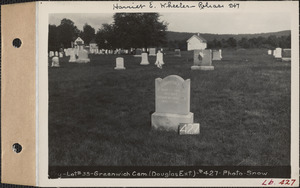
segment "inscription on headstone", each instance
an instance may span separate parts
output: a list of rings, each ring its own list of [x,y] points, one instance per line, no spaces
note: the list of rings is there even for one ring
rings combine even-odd
[[[180,77],[176,75],[172,75],[165,78],[166,79],[157,78],[156,81],[156,112],[162,113],[166,113],[183,114],[185,115],[189,113],[190,107],[190,81],[189,79],[185,81]]]

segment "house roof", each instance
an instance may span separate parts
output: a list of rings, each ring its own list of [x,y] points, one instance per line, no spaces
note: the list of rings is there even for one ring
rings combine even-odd
[[[201,42],[207,42],[204,38],[199,35],[194,35],[186,41],[188,42],[194,37],[200,41]]]
[[[79,37],[74,41],[75,43],[79,41],[81,42],[85,42]]]

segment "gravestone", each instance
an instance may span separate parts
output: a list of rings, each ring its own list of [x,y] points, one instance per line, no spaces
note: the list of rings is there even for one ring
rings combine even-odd
[[[149,51],[149,56],[156,56],[156,49],[154,48],[150,48]]]
[[[142,55],[142,50],[141,49],[137,49],[136,48],[134,57],[141,57]]]
[[[181,53],[180,49],[175,49],[175,53],[174,56],[181,57]]]
[[[63,58],[63,52],[59,52],[59,57],[62,58]]]
[[[276,48],[275,51],[276,51],[275,54],[275,58],[282,58],[282,49],[280,48]]]
[[[113,69],[120,70],[124,70],[125,69],[124,64],[124,59],[125,58],[120,57],[116,58],[116,67]]]
[[[164,65],[163,58],[163,53],[162,53],[159,51],[158,51],[156,59],[155,66],[156,64],[158,68],[162,68],[163,63]]]
[[[219,49],[220,57],[222,60],[222,49]]]
[[[59,62],[59,58],[55,56],[52,58],[52,63],[51,67],[60,67]]]
[[[148,56],[148,54],[146,53],[142,53],[142,59],[140,65],[149,65]]]
[[[214,66],[212,66],[212,54],[211,50],[194,50],[194,65],[190,68],[193,70],[214,70]]]
[[[52,51],[49,52],[49,57],[53,57],[54,56],[54,52]]]
[[[79,50],[78,55],[78,59],[75,61],[78,63],[86,63],[90,62],[90,59],[88,57],[88,52],[87,51],[83,49],[84,50]]]
[[[59,56],[58,51],[55,51],[55,56],[59,57],[57,56]]]
[[[276,54],[276,50],[273,50],[273,55],[275,58]]]
[[[221,55],[219,50],[213,50],[213,55],[212,53],[213,59],[211,60],[221,60]]]
[[[193,123],[193,113],[190,112],[190,79],[185,80],[179,76],[175,75],[171,75],[164,78],[165,79],[157,78],[155,81],[155,113],[152,114],[151,118],[151,122],[152,128],[160,130],[177,131],[180,123]]]
[[[75,49],[70,49],[72,50],[68,50],[70,51],[68,52],[70,57],[69,62],[76,62],[76,60]]]
[[[272,50],[268,50],[268,55],[272,55]]]
[[[282,52],[282,61],[291,61],[291,49],[283,49]]]

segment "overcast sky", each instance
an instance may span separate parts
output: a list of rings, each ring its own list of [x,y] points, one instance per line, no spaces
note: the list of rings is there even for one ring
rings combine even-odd
[[[290,30],[291,26],[290,15],[287,13],[259,13],[207,13],[203,14],[197,13],[162,13],[159,21],[164,21],[170,24],[168,26],[168,31],[189,32],[195,33],[197,32],[202,33],[225,34],[246,34],[272,32],[280,31],[285,30]],[[100,28],[103,23],[113,23],[113,14],[51,14],[49,17],[49,24],[59,25],[61,20],[65,18],[71,19],[80,30],[82,30],[84,24],[87,23],[93,27],[96,31]]]

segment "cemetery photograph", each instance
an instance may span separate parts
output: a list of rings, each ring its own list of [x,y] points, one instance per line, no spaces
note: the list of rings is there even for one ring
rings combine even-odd
[[[162,13],[49,14],[48,57],[48,116],[49,166],[197,166],[290,166],[291,144],[291,26],[289,15],[284,13],[273,14],[267,13],[242,13],[238,15],[231,13],[208,14],[186,13]]]

